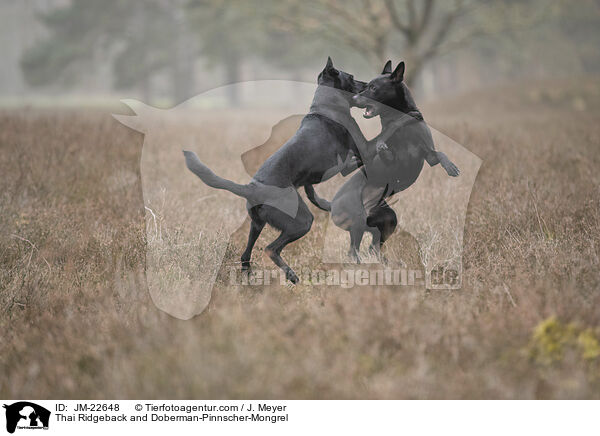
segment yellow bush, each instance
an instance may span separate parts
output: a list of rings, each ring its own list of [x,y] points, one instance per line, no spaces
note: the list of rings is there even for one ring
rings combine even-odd
[[[540,364],[551,364],[560,361],[564,355],[566,349],[574,349],[581,358],[587,360],[592,360],[600,357],[600,343],[593,329],[589,328],[583,329],[573,323],[565,324],[553,316],[543,321],[536,326],[533,331],[529,349],[531,357]]]
[[[582,357],[587,360],[591,360],[600,357],[600,344],[597,337],[595,335],[593,330],[588,328],[588,329],[581,331],[578,336],[577,341],[582,351]]]

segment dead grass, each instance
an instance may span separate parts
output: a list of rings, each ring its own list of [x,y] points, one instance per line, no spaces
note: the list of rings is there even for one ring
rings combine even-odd
[[[595,351],[600,333],[600,203],[599,148],[600,80],[588,79],[572,83],[553,83],[553,94],[544,91],[548,84],[534,84],[467,96],[423,106],[427,119],[434,126],[484,159],[472,193],[465,225],[463,287],[460,291],[427,291],[412,288],[356,287],[351,289],[299,286],[291,290],[276,285],[264,288],[227,286],[228,266],[235,264],[246,240],[247,224],[232,237],[208,311],[190,321],[179,321],[157,310],[148,295],[145,276],[146,226],[139,173],[139,161],[143,138],[101,112],[17,110],[0,112],[0,211],[0,398],[562,398],[600,398],[600,358]],[[319,267],[318,245],[328,215],[314,209],[316,221],[310,234],[284,251],[292,264]],[[418,261],[417,245],[410,235],[399,232],[394,241],[409,264]],[[270,231],[259,240],[256,260],[260,264],[260,252],[273,235]]]

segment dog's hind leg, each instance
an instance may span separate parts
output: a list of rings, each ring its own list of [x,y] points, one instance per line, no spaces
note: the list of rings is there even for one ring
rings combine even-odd
[[[348,255],[351,259],[357,263],[360,263],[360,257],[359,253],[360,251],[360,247],[364,233],[363,229],[352,228],[349,232],[350,232],[350,247]]]
[[[397,217],[393,209],[384,201],[382,205],[373,210],[367,220],[367,225],[371,228],[370,231],[373,236],[372,242],[370,247],[370,251],[384,261],[386,260],[381,257],[380,251],[383,244],[395,231],[397,224]]]
[[[393,235],[398,223],[397,216],[395,212],[388,204],[384,202],[383,206],[379,210],[380,219],[378,225],[378,227],[381,233],[380,244],[383,244],[389,237]]]
[[[278,238],[266,247],[265,251],[274,263],[284,271],[286,275],[286,279],[296,284],[299,280],[296,274],[283,259],[280,254],[284,247],[290,243],[304,236],[311,228],[314,217],[304,202],[300,200],[298,211],[296,217],[285,222],[279,221],[275,227],[283,228],[282,232]]]
[[[380,251],[382,242],[381,241],[381,234],[380,230],[376,227],[372,227],[374,228],[369,228],[369,231],[372,235],[372,241],[369,247],[369,253],[379,259],[381,258]]]
[[[256,241],[257,240],[265,225],[265,222],[253,219],[251,221],[249,234],[246,248],[244,252],[241,256],[242,271],[247,271],[250,267],[251,254]]]

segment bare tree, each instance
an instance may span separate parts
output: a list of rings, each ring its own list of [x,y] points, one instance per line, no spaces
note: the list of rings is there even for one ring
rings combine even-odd
[[[378,66],[390,57],[401,58],[408,62],[409,70],[408,80],[413,81],[422,70],[425,64],[435,57],[462,46],[478,37],[493,35],[526,27],[539,20],[545,8],[535,0],[516,2],[505,2],[486,0],[355,0],[348,1],[332,0],[305,0],[299,12],[295,1],[289,0],[289,5],[296,8],[295,14],[280,14],[281,22],[293,27],[299,33],[320,38],[327,38],[359,53],[371,63]]]

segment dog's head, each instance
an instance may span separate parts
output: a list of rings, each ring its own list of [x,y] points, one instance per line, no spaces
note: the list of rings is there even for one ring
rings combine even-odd
[[[366,118],[371,118],[379,115],[386,105],[387,106],[402,112],[407,113],[418,109],[407,86],[404,82],[405,63],[401,62],[393,72],[391,61],[388,61],[385,66],[381,74],[370,81],[360,93],[354,96],[353,100],[353,104],[366,110],[363,115]]]
[[[337,69],[333,66],[333,62],[329,56],[325,67],[318,77],[318,84],[332,87],[352,94],[356,94],[364,90],[367,84],[359,80],[355,80],[353,75]]]

